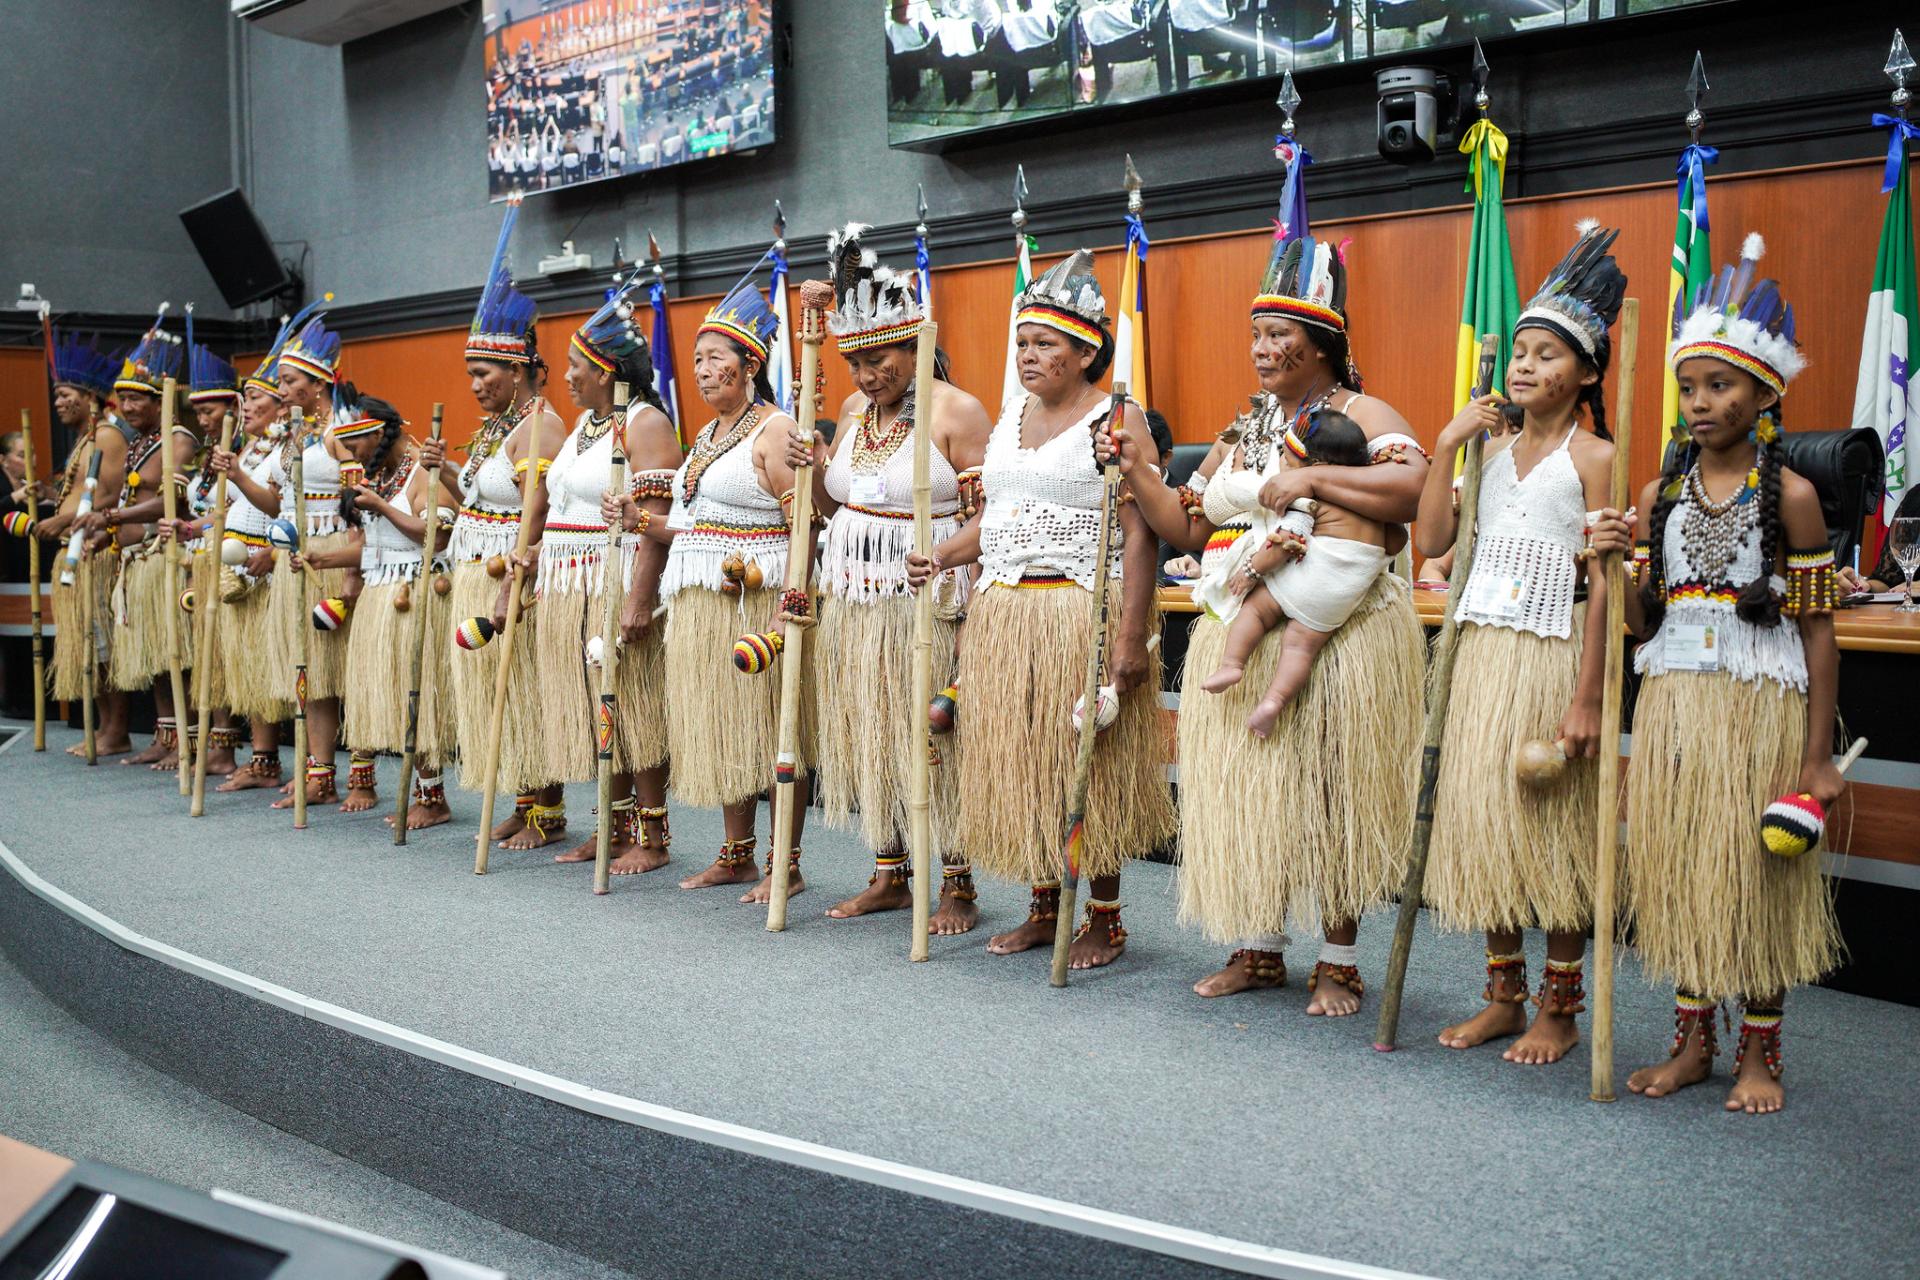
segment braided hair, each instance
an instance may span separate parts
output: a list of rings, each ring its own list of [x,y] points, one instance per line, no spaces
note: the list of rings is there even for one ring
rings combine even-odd
[[[1591,423],[1594,435],[1603,440],[1611,441],[1612,437],[1608,428],[1604,388],[1604,372],[1601,377],[1591,384],[1582,388],[1576,400],[1576,407],[1586,408]]]
[[[357,395],[357,390],[348,384],[348,390],[354,394],[364,415],[382,422],[381,434],[373,454],[366,465],[366,472],[370,476],[384,470],[400,434],[403,421],[399,413],[387,402],[376,397]],[[350,527],[360,527],[363,517],[355,494],[343,495],[341,506],[342,520]]]
[[[1781,597],[1774,591],[1771,580],[1777,555],[1782,544],[1783,523],[1780,513],[1781,476],[1784,451],[1777,438],[1759,445],[1759,489],[1755,500],[1761,504],[1758,519],[1760,538],[1760,570],[1755,579],[1744,587],[1736,603],[1736,615],[1750,624],[1771,627],[1779,625],[1781,618]]]
[[[655,372],[648,344],[643,339],[632,352],[614,361],[613,381],[627,383],[631,403],[645,403],[666,413],[656,385]]]

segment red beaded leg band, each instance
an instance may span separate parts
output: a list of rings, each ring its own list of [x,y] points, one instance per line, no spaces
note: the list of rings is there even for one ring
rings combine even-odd
[[[1783,1012],[1779,1007],[1769,1007],[1748,1003],[1744,1009],[1740,1038],[1735,1057],[1734,1070],[1737,1076],[1744,1061],[1750,1037],[1757,1038],[1769,1076],[1776,1081],[1782,1076],[1781,1031]]]
[[[1584,959],[1563,962],[1548,959],[1544,975],[1534,1002],[1543,1012],[1561,1015],[1573,1015],[1584,1011]]]
[[[663,805],[658,807],[638,806],[635,811],[637,820],[641,826],[639,842],[642,846],[666,850],[670,847],[672,839],[668,818],[668,808]],[[657,823],[660,830],[660,837],[657,844],[646,839],[644,828],[646,823]]]
[[[716,864],[722,867],[733,868],[752,864],[756,842],[754,837],[750,836],[739,840],[723,840],[719,853],[716,858]]]
[[[1098,925],[1105,928],[1108,946],[1117,947],[1124,945],[1128,935],[1121,923],[1122,904],[1117,901],[1089,900],[1086,907],[1086,918],[1075,931],[1074,937],[1077,942]]]
[[[1488,980],[1484,990],[1484,997],[1488,1003],[1525,1004],[1528,998],[1527,962],[1524,952],[1498,954],[1489,950],[1486,954]],[[1502,974],[1506,977],[1503,994]]]
[[[374,758],[371,754],[353,753],[350,757],[348,780],[349,790],[372,790],[375,786],[375,767]]]
[[[1712,1018],[1719,1002],[1682,991],[1676,991],[1676,1031],[1669,1057],[1679,1056],[1696,1026],[1699,1030],[1699,1052],[1702,1058],[1709,1062],[1717,1055],[1717,1041]]]

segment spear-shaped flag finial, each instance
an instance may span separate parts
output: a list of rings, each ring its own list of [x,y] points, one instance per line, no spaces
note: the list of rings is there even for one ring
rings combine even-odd
[[[664,273],[662,262],[662,249],[650,229],[647,234],[648,248],[648,255],[654,277],[657,281],[663,279]]]
[[[1490,68],[1480,41],[1476,36],[1474,43],[1474,55],[1472,67],[1472,75],[1475,93],[1473,101],[1481,116],[1485,116],[1490,105],[1490,98],[1487,92],[1487,86],[1490,76]]]
[[[1027,220],[1027,216],[1024,205],[1029,193],[1027,182],[1025,178],[1023,164],[1016,164],[1016,175],[1013,186],[1013,197],[1014,207],[1011,216],[1011,221],[1017,236],[1023,233]]]
[[[1125,157],[1124,187],[1127,192],[1128,208],[1130,213],[1139,213],[1143,207],[1143,183],[1129,153]]]
[[[917,184],[917,224],[915,230],[916,236],[923,238],[928,234],[927,220],[929,209],[925,196],[924,184]]]
[[[1905,120],[1911,100],[1911,93],[1907,86],[1907,77],[1916,69],[1916,62],[1908,47],[1901,30],[1896,27],[1884,72],[1896,84],[1891,100],[1897,114]]]
[[[1302,100],[1294,81],[1292,69],[1290,68],[1285,72],[1277,104],[1284,112],[1283,125],[1283,132],[1289,135],[1294,134],[1296,128],[1294,114]]]
[[[1697,50],[1687,85],[1690,107],[1685,121],[1697,145],[1704,122],[1704,116],[1700,108],[1701,101],[1710,88],[1705,71],[1702,54]]]
[[[785,237],[786,219],[780,199],[774,199],[775,215],[773,225],[775,236],[775,251],[785,252]]]

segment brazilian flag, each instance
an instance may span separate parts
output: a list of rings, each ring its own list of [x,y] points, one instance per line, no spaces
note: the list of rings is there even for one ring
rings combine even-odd
[[[1454,402],[1456,413],[1471,398],[1477,373],[1480,339],[1485,334],[1499,334],[1500,348],[1494,369],[1493,390],[1504,391],[1504,371],[1511,352],[1512,331],[1521,310],[1503,205],[1504,172],[1508,148],[1508,137],[1484,116],[1469,129],[1459,148],[1470,157],[1470,188],[1475,196],[1457,351]]]

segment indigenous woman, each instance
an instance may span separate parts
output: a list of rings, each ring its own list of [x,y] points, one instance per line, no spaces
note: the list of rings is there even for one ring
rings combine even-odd
[[[756,803],[770,785],[778,717],[778,679],[744,679],[731,658],[741,633],[779,631],[779,614],[809,615],[810,600],[784,598],[794,477],[787,455],[793,420],[777,408],[765,371],[771,344],[779,338],[777,319],[749,273],[707,316],[698,330],[694,358],[695,384],[715,418],[702,429],[673,481],[671,508],[665,518],[640,520],[634,530],[670,547],[658,593],[671,607],[666,638],[669,746],[674,793],[688,805],[724,808],[725,839],[712,865],[679,883],[685,888],[754,883],[742,902],[765,902],[771,890],[754,865]],[[803,723],[789,894],[802,893],[799,840],[807,798],[804,757],[809,754]]]
[[[1454,613],[1461,625],[1451,701],[1439,762],[1432,846],[1425,884],[1426,901],[1442,925],[1485,932],[1488,973],[1483,1010],[1439,1033],[1440,1043],[1459,1049],[1518,1034],[1505,1059],[1530,1064],[1557,1062],[1579,1040],[1574,1016],[1582,1010],[1585,935],[1590,924],[1597,783],[1590,761],[1601,748],[1607,582],[1585,576],[1583,544],[1590,511],[1606,507],[1615,450],[1606,435],[1603,380],[1612,354],[1608,334],[1627,284],[1607,250],[1617,233],[1590,228],[1549,276],[1517,321],[1505,381],[1522,426],[1510,436],[1498,395],[1470,402],[1440,434],[1435,450],[1446,459],[1482,431],[1491,437],[1483,467],[1471,573]],[[1416,530],[1421,555],[1445,555],[1455,543],[1453,492],[1445,467],[1428,471]],[[1544,788],[1522,784],[1516,771],[1520,750],[1529,741],[1557,742],[1569,762],[1560,780]],[[1531,1029],[1524,1007],[1529,997],[1523,929],[1547,930],[1547,957]],[[1579,430],[1584,407],[1593,430]]]
[[[471,623],[483,619],[491,630],[504,629],[510,564],[522,516],[522,487],[529,468],[533,470],[531,521],[534,529],[543,526],[547,504],[546,470],[565,434],[562,422],[538,390],[537,379],[546,368],[535,339],[536,304],[514,288],[505,255],[519,204],[510,204],[464,352],[472,393],[486,417],[470,444],[468,461],[456,472],[444,469],[442,444],[428,440],[421,455],[459,506],[447,554],[453,566],[450,615],[463,638],[477,633]],[[566,826],[562,788],[555,784],[536,793],[527,786],[537,772],[543,710],[537,703],[536,649],[539,618],[525,611],[518,620],[500,746],[498,783],[518,793],[514,813],[489,835],[508,849],[536,849],[558,839]],[[452,651],[450,671],[456,738],[461,747],[461,785],[478,791],[488,747],[500,650],[481,639],[475,648],[462,639]]]
[[[1157,545],[1133,505],[1120,505],[1108,564],[1096,563],[1104,489],[1090,442],[1090,430],[1111,408],[1097,385],[1112,361],[1113,345],[1090,251],[1081,249],[1034,281],[1018,300],[1016,336],[1021,391],[1010,398],[988,439],[983,466],[984,511],[925,558],[911,557],[915,587],[923,589],[933,574],[978,562],[980,580],[958,661],[968,747],[961,752],[959,785],[967,809],[965,847],[975,864],[994,875],[1029,883],[1032,897],[1027,922],[990,940],[989,952],[1009,954],[1052,943],[1059,906],[1059,858],[1077,743],[1072,717],[1091,645],[1106,648],[1105,680],[1119,691],[1119,714],[1100,734],[1094,753],[1081,856],[1090,891],[1086,923],[1076,933],[1069,963],[1080,969],[1110,964],[1125,948],[1118,880],[1124,860],[1151,852],[1175,829],[1159,717],[1159,669],[1147,640],[1154,618]],[[1118,582],[1109,636],[1094,636],[1089,593],[1101,573]],[[1147,435],[1143,414],[1129,401],[1124,421],[1144,439]]]
[[[614,661],[617,684],[611,810],[610,873],[624,875],[654,870],[668,861],[666,675],[662,628],[653,624],[651,605],[667,553],[663,545],[625,532],[616,580],[621,605],[639,600],[645,612],[622,612],[620,637],[612,654],[605,650],[605,560],[608,538],[607,498],[620,513],[623,494],[608,494],[615,431],[631,472],[630,490],[665,494],[681,458],[677,435],[656,394],[650,350],[634,322],[631,295],[638,274],[572,334],[565,381],[581,414],[547,475],[550,506],[539,544],[530,551],[529,567],[537,567],[540,622],[537,656],[543,743],[535,762],[537,783],[586,782],[596,777],[600,662]],[[598,842],[591,837],[555,861],[592,861]],[[615,402],[616,384],[625,384],[630,398],[622,417]]]
[[[1271,678],[1281,645],[1272,634],[1256,649],[1239,684],[1220,695],[1187,694],[1179,721],[1182,802],[1180,914],[1214,940],[1237,943],[1225,967],[1194,985],[1207,997],[1284,986],[1288,921],[1318,916],[1325,938],[1309,982],[1309,1015],[1346,1016],[1359,1011],[1364,988],[1354,947],[1360,914],[1398,888],[1411,825],[1425,649],[1407,585],[1383,569],[1373,588],[1316,660],[1305,689],[1288,704],[1267,740],[1253,740],[1246,727],[1248,714]],[[1425,455],[1391,406],[1363,392],[1351,360],[1345,306],[1346,266],[1335,246],[1302,234],[1277,242],[1252,310],[1252,361],[1262,389],[1251,410],[1221,434],[1230,453],[1202,494],[1172,490],[1147,464],[1132,431],[1117,443],[1127,486],[1156,533],[1193,551],[1250,514],[1247,481],[1262,476],[1257,505],[1283,514],[1296,499],[1320,497],[1371,519],[1398,525],[1413,517],[1426,471]],[[1281,437],[1323,407],[1343,412],[1365,430],[1374,462],[1369,467],[1281,467]],[[1225,642],[1225,624],[1205,614],[1197,618],[1186,661],[1190,674],[1214,670]],[[1225,573],[1227,557],[1207,555],[1208,575]]]
[[[1669,357],[1679,384],[1686,434],[1671,445],[1662,475],[1641,493],[1640,508],[1650,511],[1647,548],[1635,552],[1639,591],[1627,597],[1627,626],[1642,639],[1634,664],[1641,676],[1628,778],[1626,895],[1644,968],[1677,985],[1676,1033],[1668,1062],[1632,1073],[1629,1088],[1654,1098],[1709,1078],[1715,1055],[1714,1011],[1722,1000],[1739,999],[1744,1010],[1726,1109],[1754,1114],[1782,1108],[1780,1029],[1785,992],[1824,975],[1838,959],[1837,929],[1817,847],[1792,857],[1772,851],[1760,836],[1760,814],[1782,792],[1808,795],[1830,810],[1844,786],[1832,758],[1838,659],[1831,614],[1835,596],[1833,559],[1816,490],[1781,461],[1779,405],[1786,386],[1804,366],[1791,314],[1772,279],[1753,283],[1763,243],[1750,234],[1740,263],[1701,288],[1677,323]]]
[[[234,367],[201,344],[189,354],[191,388],[188,397],[198,423],[200,440],[205,442],[197,472],[187,487],[187,499],[173,535],[182,539],[182,555],[189,555],[194,608],[181,635],[184,655],[193,655],[194,681],[189,707],[179,717],[191,742],[198,735],[198,707],[204,698],[211,710],[206,772],[223,777],[234,772],[238,733],[234,727],[219,649],[218,625],[214,624],[213,644],[204,668],[198,661],[200,632],[210,614],[217,619],[220,603],[220,548],[211,546],[206,534],[214,519],[212,509],[217,477],[211,468],[211,450],[222,442],[224,419],[239,412],[239,394]]]
[[[906,553],[913,547],[913,437],[915,426],[915,340],[925,314],[907,279],[880,265],[859,243],[868,227],[854,224],[828,242],[835,307],[829,326],[859,388],[844,401],[832,451],[812,472],[815,508],[829,517],[819,572],[823,603],[817,641],[822,685],[818,706],[818,765],[827,822],[858,831],[875,853],[875,871],[865,891],[827,910],[828,917],[845,918],[910,906],[907,790],[924,710],[913,703],[914,597],[907,583]],[[932,437],[930,481],[935,542],[953,538],[962,524],[962,476],[974,493],[992,421],[977,400],[942,379],[933,382],[927,421]],[[932,775],[932,845],[943,864],[940,904],[929,926],[936,935],[966,933],[978,920],[971,870],[959,848],[958,764],[950,738]],[[970,575],[957,569],[944,575],[935,590],[934,688],[951,683],[957,624],[966,607]],[[812,461],[808,446],[797,442],[789,462]]]

